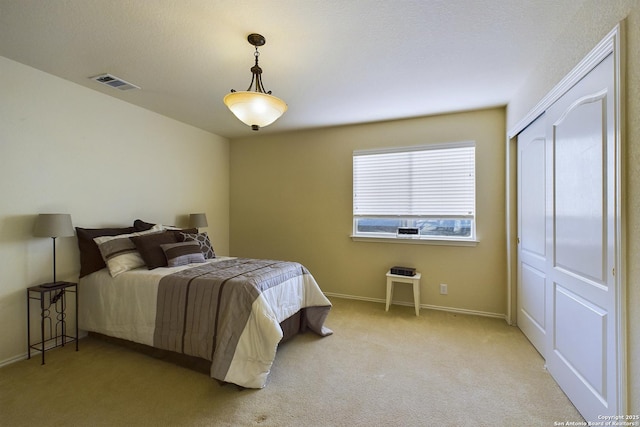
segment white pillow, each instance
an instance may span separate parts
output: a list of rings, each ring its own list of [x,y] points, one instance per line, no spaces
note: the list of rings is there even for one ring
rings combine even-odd
[[[163,231],[164,229],[162,225],[154,225],[150,230],[114,236],[101,236],[93,239],[97,245],[112,277],[114,277],[126,271],[146,265],[130,237],[156,233]]]

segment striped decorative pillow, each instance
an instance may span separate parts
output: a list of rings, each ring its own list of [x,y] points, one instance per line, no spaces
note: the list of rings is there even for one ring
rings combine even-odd
[[[168,267],[172,267],[190,264],[191,263],[201,263],[205,262],[204,254],[202,252],[198,243],[194,241],[186,241],[188,242],[183,242],[168,244],[162,244],[160,245],[166,257]]]
[[[96,243],[112,277],[114,277],[126,271],[146,265],[144,261],[130,237],[156,233],[163,231],[162,226],[155,226],[151,229],[143,232],[136,232],[129,234],[125,234],[114,236],[104,236],[93,238]]]

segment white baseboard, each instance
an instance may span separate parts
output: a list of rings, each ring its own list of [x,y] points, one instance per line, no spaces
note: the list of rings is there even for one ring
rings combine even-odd
[[[25,352],[21,354],[5,360],[0,362],[0,367],[8,365],[28,358],[28,353]],[[40,357],[42,351],[36,348],[31,348],[31,358]],[[55,343],[50,343],[45,345],[45,351],[51,350],[56,347]],[[74,342],[72,340],[66,342],[66,344]]]
[[[507,320],[506,314],[488,312],[441,306],[425,304],[421,304],[420,308],[443,311],[460,314],[471,315],[486,317],[497,318]],[[384,299],[364,297],[342,294],[328,292],[324,292],[326,296],[347,299],[358,300],[386,304],[386,300]],[[392,301],[392,304],[414,307],[413,302]]]
[[[4,366],[24,360],[28,358],[28,353],[26,352],[21,354],[20,354],[10,358],[0,361],[0,368]],[[35,348],[31,348],[31,356],[32,358],[36,356],[41,354],[41,350]],[[78,335],[80,339],[84,338],[89,335],[87,331],[79,330]],[[55,343],[50,343],[45,346],[45,351],[49,350],[56,347]],[[73,343],[73,340],[65,342],[68,343]]]
[[[11,358],[0,361],[0,368],[25,359],[27,358],[27,353],[23,353],[23,354],[18,355]]]

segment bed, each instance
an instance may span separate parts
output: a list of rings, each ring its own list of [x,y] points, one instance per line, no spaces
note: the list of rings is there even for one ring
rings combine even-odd
[[[296,262],[216,256],[207,235],[196,230],[183,230],[137,221],[131,227],[108,229],[90,229],[76,228],[81,259],[78,320],[80,329],[210,361],[210,376],[218,380],[248,388],[261,388],[265,386],[279,344],[285,336],[308,330],[325,337],[333,332],[324,325],[331,306],[312,275],[304,266]]]

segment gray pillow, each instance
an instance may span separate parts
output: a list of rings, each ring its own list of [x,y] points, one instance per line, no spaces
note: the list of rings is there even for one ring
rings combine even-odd
[[[188,241],[184,242],[165,244],[160,245],[166,257],[168,267],[172,267],[190,264],[191,263],[201,263],[205,262],[204,254],[202,252],[198,243],[194,241]]]

